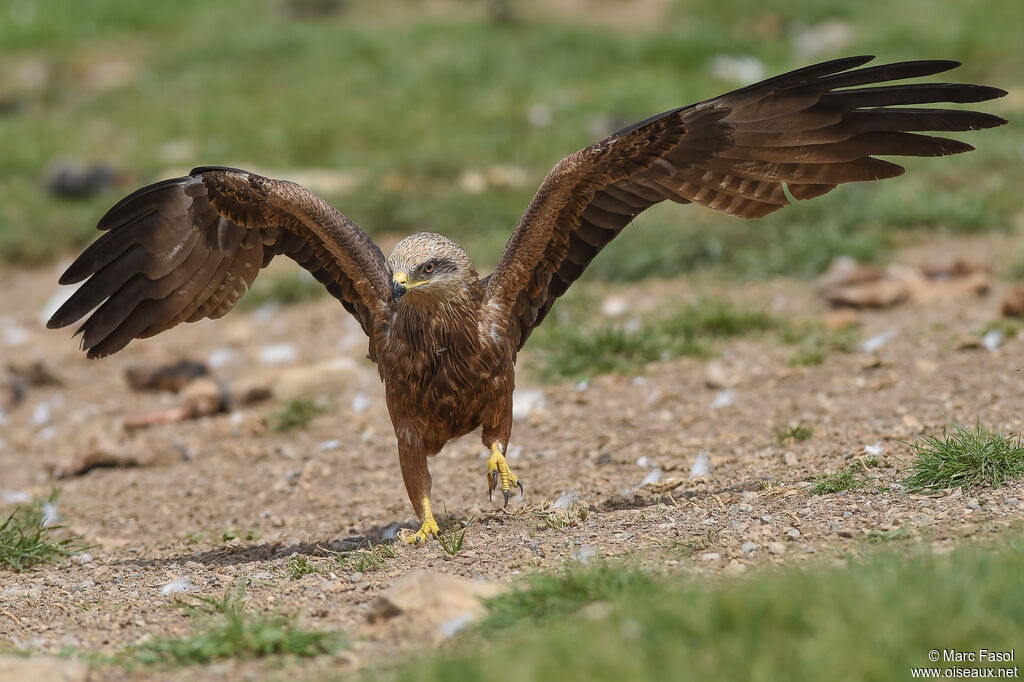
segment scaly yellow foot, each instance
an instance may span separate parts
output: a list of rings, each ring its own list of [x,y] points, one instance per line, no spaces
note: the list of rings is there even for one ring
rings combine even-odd
[[[420,529],[416,532],[405,537],[405,542],[409,544],[417,544],[421,543],[426,544],[431,537],[437,535],[440,529],[431,512],[429,498],[424,496],[422,501],[423,507],[423,520]]]
[[[508,503],[511,487],[518,487],[521,495],[524,494],[524,488],[522,483],[515,474],[511,472],[499,445],[496,441],[491,447],[491,454],[489,459],[487,476],[490,499],[500,480],[504,498],[505,507]]]

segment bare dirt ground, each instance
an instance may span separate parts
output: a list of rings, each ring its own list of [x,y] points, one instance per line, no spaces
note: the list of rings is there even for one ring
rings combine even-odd
[[[820,367],[787,367],[792,348],[769,341],[741,340],[723,344],[711,388],[707,361],[685,358],[649,367],[641,377],[601,376],[586,385],[537,385],[522,368],[510,463],[526,484],[525,501],[513,500],[506,512],[487,499],[483,448],[476,434],[452,443],[431,463],[434,499],[460,520],[472,519],[461,554],[448,558],[436,546],[402,547],[381,572],[356,573],[333,566],[322,548],[339,551],[393,537],[399,524],[413,525],[376,369],[364,358],[365,344],[356,323],[330,298],[274,311],[234,312],[224,319],[180,327],[102,361],[87,361],[67,333],[43,330],[39,314],[55,289],[56,269],[0,271],[0,351],[6,363],[42,362],[64,385],[32,388],[0,425],[0,491],[45,495],[56,484],[64,489],[58,508],[68,525],[96,546],[78,561],[0,575],[0,642],[49,654],[68,646],[85,651],[114,651],[153,636],[187,634],[192,624],[160,589],[179,578],[187,579],[193,594],[219,595],[241,576],[249,577],[248,606],[291,613],[304,610],[309,627],[344,630],[355,641],[353,650],[311,667],[343,672],[415,643],[367,620],[380,593],[412,568],[504,582],[535,568],[554,568],[585,555],[628,556],[681,571],[736,574],[755,564],[840,558],[868,550],[870,534],[900,530],[901,537],[945,548],[961,538],[1021,526],[1024,484],[973,493],[908,494],[899,488],[911,452],[903,441],[942,430],[949,418],[971,423],[978,417],[1003,432],[1022,433],[1023,337],[1006,338],[996,351],[957,346],[997,316],[1004,284],[995,279],[988,296],[954,294],[859,314],[863,338],[887,338],[877,351],[830,355]],[[125,382],[126,367],[182,359],[222,362],[213,373],[232,390],[263,381],[275,391],[274,399],[215,416],[127,432],[125,417],[178,404],[174,394],[132,391]],[[765,304],[779,314],[813,318],[828,312],[809,284],[784,280],[728,286],[680,280],[602,289],[635,305],[671,305],[703,294]],[[897,261],[914,263],[949,254],[968,255],[994,264],[1012,243],[1007,237],[939,241],[898,255]],[[868,471],[869,489],[812,496],[810,478],[845,469],[877,443],[881,466]],[[261,420],[290,396],[324,398],[330,408],[303,429],[268,434]],[[134,455],[144,466],[98,469],[59,481],[51,473],[91,450]],[[552,502],[574,490],[587,518],[560,529],[544,521]],[[234,679],[266,672],[265,663],[216,664],[203,672],[206,679]],[[314,557],[331,571],[291,580],[284,568],[292,554]],[[779,445],[773,430],[800,422],[817,427],[810,440]],[[290,343],[295,357],[267,365],[267,347]],[[113,672],[109,674],[182,678],[190,672]],[[690,477],[700,453],[707,454],[707,475]]]

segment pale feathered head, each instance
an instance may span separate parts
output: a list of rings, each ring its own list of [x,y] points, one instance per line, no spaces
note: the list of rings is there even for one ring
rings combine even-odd
[[[426,303],[432,301],[441,301],[465,294],[468,286],[477,280],[478,276],[466,252],[457,244],[441,235],[423,232],[403,238],[394,248],[387,260],[392,272],[393,298],[396,302],[403,297],[410,303]]]

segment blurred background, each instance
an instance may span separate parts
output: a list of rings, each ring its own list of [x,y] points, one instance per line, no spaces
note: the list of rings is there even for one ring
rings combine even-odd
[[[630,281],[704,267],[755,277],[781,273],[807,277],[822,271],[837,253],[878,261],[894,245],[927,238],[933,231],[964,232],[1017,229],[1021,223],[1024,134],[1024,3],[1001,0],[844,0],[761,2],[742,0],[242,0],[143,3],[132,0],[5,0],[0,3],[0,262],[30,266],[68,257],[95,236],[94,225],[107,207],[137,186],[203,165],[233,165],[295,180],[320,193],[383,243],[419,230],[442,232],[464,243],[482,273],[490,269],[536,187],[556,161],[629,122],[803,65],[844,55],[872,53],[884,61],[948,57],[965,63],[948,78],[1003,87],[1011,95],[981,107],[1010,119],[1011,126],[967,136],[978,152],[956,158],[909,160],[909,174],[898,182],[848,187],[753,224],[694,208],[663,205],[644,214],[596,263],[588,277]],[[296,278],[297,297],[306,285],[291,269],[274,276]]]

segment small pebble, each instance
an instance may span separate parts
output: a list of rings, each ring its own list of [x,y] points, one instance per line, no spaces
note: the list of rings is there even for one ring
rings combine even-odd
[[[791,527],[786,530],[786,534],[789,538],[794,539],[801,537],[801,533],[798,528]]]
[[[759,549],[759,545],[751,541],[747,541],[741,545],[741,551],[745,554],[750,554]]]
[[[707,562],[717,561],[721,559],[721,555],[716,552],[707,552],[700,555],[700,560]]]

